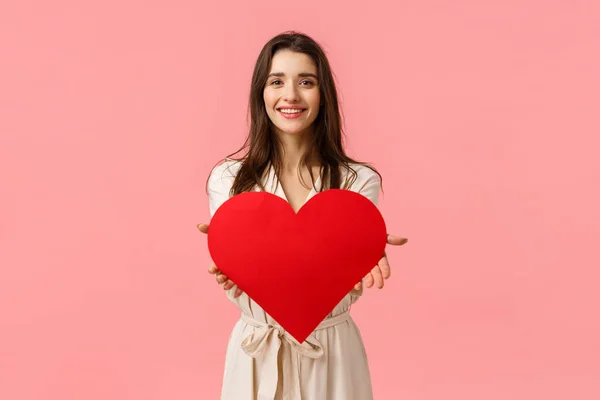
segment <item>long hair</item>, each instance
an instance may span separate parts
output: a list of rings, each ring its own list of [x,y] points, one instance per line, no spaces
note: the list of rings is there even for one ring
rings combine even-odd
[[[273,166],[276,176],[279,176],[282,166],[282,151],[278,137],[271,128],[271,122],[266,112],[263,94],[274,55],[278,50],[287,50],[305,54],[311,57],[317,67],[321,104],[318,114],[314,122],[314,133],[311,147],[321,166],[321,191],[330,188],[349,188],[356,179],[356,172],[350,167],[350,163],[363,165],[373,170],[382,182],[382,177],[376,169],[366,163],[355,161],[345,154],[343,146],[343,133],[341,112],[338,102],[338,96],[333,74],[326,56],[320,45],[307,35],[293,31],[288,31],[274,37],[265,44],[258,57],[253,72],[249,97],[248,112],[250,123],[249,133],[242,148],[226,157],[238,161],[242,161],[233,183],[230,196],[253,190],[258,185],[264,192],[263,179],[269,166]],[[314,187],[315,181],[310,163],[310,151],[300,159],[298,173],[302,183],[301,165],[306,165]],[[341,168],[347,172],[345,182],[341,182]],[[246,152],[242,157],[237,158],[231,157],[246,149]]]

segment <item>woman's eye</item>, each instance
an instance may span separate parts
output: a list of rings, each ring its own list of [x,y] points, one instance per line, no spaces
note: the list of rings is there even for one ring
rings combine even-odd
[[[271,85],[275,84],[279,84],[282,82],[279,80],[275,80],[271,82]],[[302,83],[307,83],[311,85],[313,85],[313,82],[309,80],[306,80],[301,82]]]

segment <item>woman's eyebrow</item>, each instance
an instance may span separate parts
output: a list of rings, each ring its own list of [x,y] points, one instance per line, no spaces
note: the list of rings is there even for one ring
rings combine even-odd
[[[318,78],[315,74],[303,72],[298,74],[299,77],[312,77],[316,79],[318,79]],[[285,75],[285,73],[281,72],[273,72],[268,75],[268,77],[274,76],[277,77],[284,77]]]

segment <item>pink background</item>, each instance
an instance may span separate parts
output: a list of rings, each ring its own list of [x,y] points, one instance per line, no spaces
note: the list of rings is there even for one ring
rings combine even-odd
[[[197,222],[208,222],[208,204],[203,185],[214,162],[238,148],[245,136],[247,95],[253,64],[264,42],[281,31],[295,29],[308,33],[325,46],[338,81],[345,114],[350,155],[375,164],[385,178],[380,208],[392,233],[410,238],[406,247],[388,249],[393,272],[384,290],[370,289],[353,310],[368,349],[376,400],[600,399],[600,351],[598,238],[600,233],[600,119],[600,3],[596,1],[435,1],[389,2],[211,3],[184,1],[86,2],[3,1],[0,14],[0,398],[8,400],[43,399],[183,400],[218,399],[226,342],[239,313],[205,270],[210,266],[205,237],[196,230]]]

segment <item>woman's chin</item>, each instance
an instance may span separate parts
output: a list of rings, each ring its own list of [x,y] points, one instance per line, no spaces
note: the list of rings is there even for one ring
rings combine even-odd
[[[286,127],[278,127],[279,132],[280,132],[285,135],[293,135],[298,136],[303,135],[307,133],[307,131],[306,127],[301,126],[303,127],[294,128]]]

